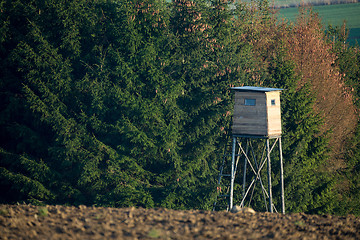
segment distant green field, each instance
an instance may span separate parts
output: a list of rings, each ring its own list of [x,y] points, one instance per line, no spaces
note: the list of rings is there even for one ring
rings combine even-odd
[[[334,26],[341,26],[345,19],[347,27],[350,29],[349,40],[349,44],[355,44],[356,40],[360,44],[360,3],[351,3],[347,4],[342,4],[328,5],[314,6],[312,7],[315,12],[317,12],[322,20],[322,22],[325,27],[330,24]],[[295,20],[298,13],[298,8],[294,7],[295,8],[286,8],[280,9],[278,15],[278,19],[287,19],[291,21]]]

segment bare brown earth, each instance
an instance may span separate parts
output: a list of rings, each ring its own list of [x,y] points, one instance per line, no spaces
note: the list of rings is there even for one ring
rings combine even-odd
[[[180,211],[165,209],[124,208],[120,209],[114,208],[91,207],[81,206],[77,207],[57,206],[46,206],[42,207],[29,205],[0,205],[0,239],[360,239],[360,218],[351,215],[342,217],[326,215],[309,215],[301,213],[294,214],[256,213],[240,213],[218,212],[192,210],[186,211]]]

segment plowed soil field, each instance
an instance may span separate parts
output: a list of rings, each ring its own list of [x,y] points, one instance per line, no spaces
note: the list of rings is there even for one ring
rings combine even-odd
[[[61,206],[46,206],[42,207],[27,205],[0,205],[0,239],[360,239],[360,219],[354,216],[309,215],[301,213],[291,214],[261,213],[243,213],[217,212],[193,210],[189,211],[181,211],[165,209],[124,208],[120,209],[114,208],[91,207],[81,206],[77,207]]]

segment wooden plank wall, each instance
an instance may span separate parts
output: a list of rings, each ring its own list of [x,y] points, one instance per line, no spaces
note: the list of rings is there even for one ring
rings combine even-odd
[[[240,135],[244,134],[249,135],[267,135],[267,125],[266,102],[266,95],[262,92],[235,92],[235,99],[233,120],[232,133]],[[250,99],[256,99],[256,106],[248,106],[244,105],[245,101],[245,98]]]
[[[267,106],[267,118],[268,124],[267,122],[268,128],[268,136],[272,136],[281,135],[282,130],[281,127],[281,117],[280,96],[280,92],[276,91],[272,91],[274,92],[266,92]],[[271,105],[271,100],[275,100],[275,106]]]

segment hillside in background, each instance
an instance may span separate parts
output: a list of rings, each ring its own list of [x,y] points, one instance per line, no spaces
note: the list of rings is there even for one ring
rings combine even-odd
[[[277,8],[281,8],[298,7],[306,5],[316,6],[323,5],[346,4],[351,3],[356,3],[360,1],[358,0],[305,0],[301,1],[295,0],[275,0],[271,1],[271,0],[269,2],[270,6]]]
[[[349,34],[347,40],[353,46],[360,43],[360,3],[356,3],[342,4],[322,5],[318,5],[312,6],[313,11],[317,13],[321,19],[323,24],[326,29],[329,24],[334,27],[338,26],[342,26],[345,21],[346,28],[350,29],[349,30]],[[299,7],[291,7],[289,8],[284,8],[276,10],[279,21],[284,19],[290,22],[294,22],[299,14]]]

